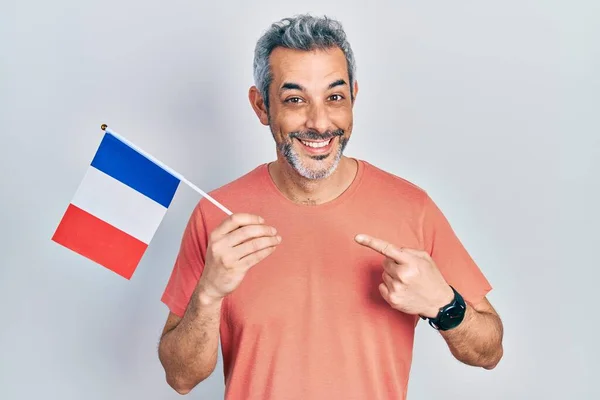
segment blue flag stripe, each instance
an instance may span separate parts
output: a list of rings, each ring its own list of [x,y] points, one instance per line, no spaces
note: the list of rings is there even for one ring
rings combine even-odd
[[[168,209],[178,187],[180,180],[111,134],[106,133],[90,165],[103,172],[160,204]]]

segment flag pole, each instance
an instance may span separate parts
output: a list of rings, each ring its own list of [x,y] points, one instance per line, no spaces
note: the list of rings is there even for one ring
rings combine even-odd
[[[228,215],[232,215],[232,212],[225,207],[209,195],[203,191],[180,174],[173,170],[157,159],[151,155],[141,149],[114,131],[108,128],[107,124],[102,124],[101,127],[102,130],[114,136],[121,141],[147,158],[158,165],[189,186],[212,203],[219,208]]]

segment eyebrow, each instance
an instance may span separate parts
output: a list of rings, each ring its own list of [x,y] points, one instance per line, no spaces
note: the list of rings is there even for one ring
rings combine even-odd
[[[344,79],[340,79],[331,83],[328,87],[328,89],[330,89],[334,88],[338,86],[341,86],[346,85],[346,81]]]
[[[305,88],[300,85],[296,83],[290,82],[286,82],[281,86],[280,91],[281,92],[282,92],[286,90],[294,90],[305,91]]]
[[[305,88],[299,84],[291,82],[285,82],[281,87],[280,92],[282,92],[286,90],[294,90],[305,91]],[[338,79],[328,85],[328,90],[334,88],[338,86],[342,86],[347,84],[345,80],[343,79]]]

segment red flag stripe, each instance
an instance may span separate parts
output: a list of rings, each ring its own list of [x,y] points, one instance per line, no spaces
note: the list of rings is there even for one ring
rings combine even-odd
[[[52,240],[128,279],[132,276],[148,245],[100,219],[75,206],[70,203],[54,235]]]

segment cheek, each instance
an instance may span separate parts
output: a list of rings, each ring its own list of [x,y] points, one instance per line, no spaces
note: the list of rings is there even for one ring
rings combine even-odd
[[[306,123],[306,119],[305,115],[301,112],[297,111],[297,112],[284,111],[279,113],[277,117],[277,125],[279,128],[279,130],[287,134],[294,131],[302,130]]]
[[[339,128],[346,130],[350,130],[352,126],[353,122],[353,116],[352,111],[344,108],[342,109],[338,109],[332,110],[330,114],[330,118],[331,122]]]

